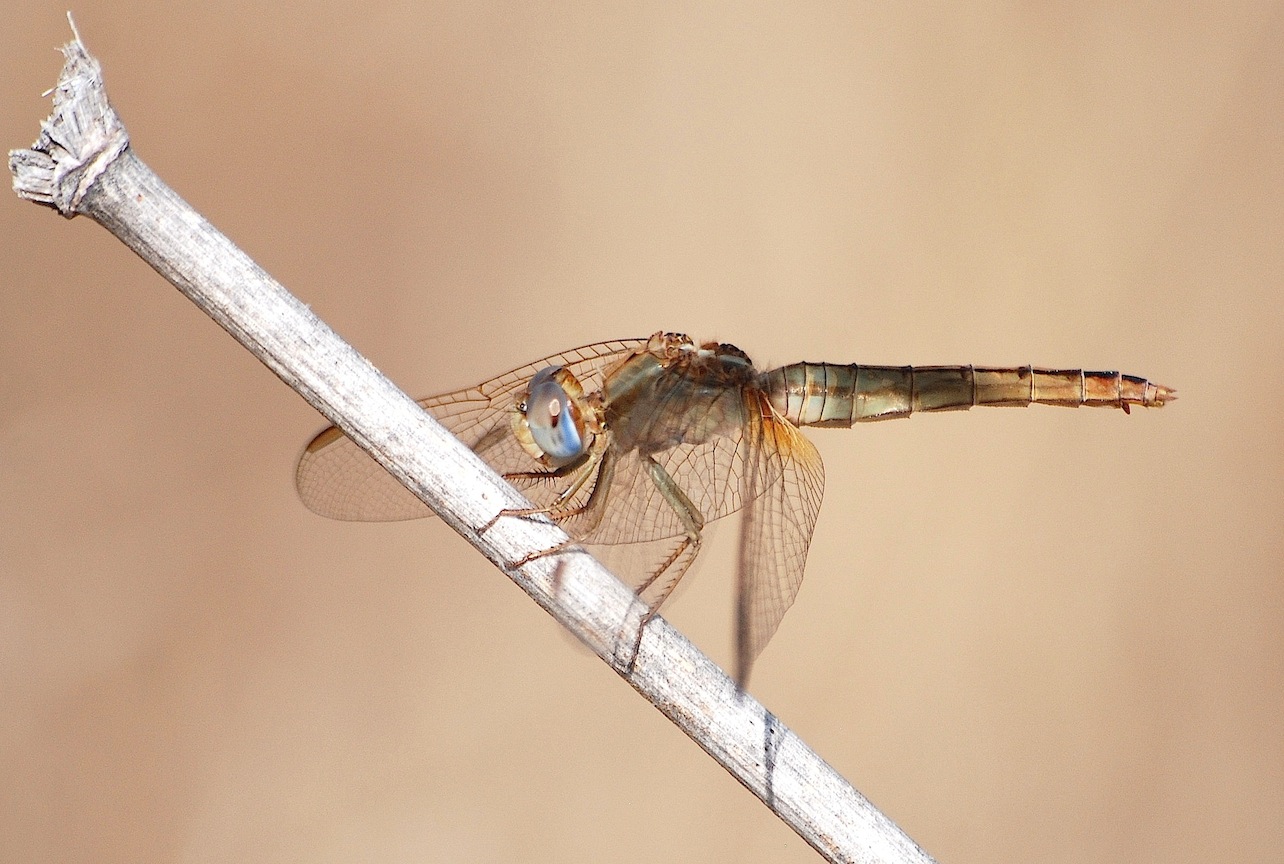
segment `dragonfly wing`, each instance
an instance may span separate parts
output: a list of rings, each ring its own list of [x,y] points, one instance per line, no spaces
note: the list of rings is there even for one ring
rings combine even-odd
[[[792,605],[802,581],[807,553],[823,495],[824,477],[823,463],[817,450],[798,429],[774,411],[764,397],[761,412],[748,412],[762,421],[747,424],[742,478],[744,506],[737,572],[736,657],[736,680],[743,688],[753,663],[776,631],[787,609]]]
[[[419,400],[419,404],[502,475],[539,471],[543,468],[525,452],[510,431],[509,414],[536,372],[553,365],[567,367],[590,393],[601,388],[604,375],[621,360],[646,347],[647,339],[597,343],[557,354],[513,370],[474,387]],[[305,505],[322,516],[351,521],[396,521],[430,516],[432,511],[336,427],[328,427],[306,447],[296,470],[296,487]],[[541,505],[556,497],[556,484],[528,478],[518,484]]]
[[[322,431],[307,445],[296,469],[296,488],[302,501],[310,510],[329,518],[351,521],[398,521],[430,516],[433,512],[339,429],[333,425]]]
[[[761,391],[727,391],[739,406],[746,406],[721,433],[697,444],[680,444],[654,455],[707,523],[744,508],[737,574],[737,679],[743,686],[752,664],[775,632],[800,587],[809,545],[823,495],[824,471],[819,452],[792,423],[775,413]],[[637,451],[613,454],[612,476],[598,479],[608,484],[603,502],[563,521],[563,528],[592,548],[614,573],[636,588],[655,576],[656,563],[664,561],[684,539],[686,528],[649,473]],[[738,411],[722,404],[716,411]]]

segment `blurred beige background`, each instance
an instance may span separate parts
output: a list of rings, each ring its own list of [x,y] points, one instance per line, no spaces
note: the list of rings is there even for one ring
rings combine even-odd
[[[1035,363],[1125,369],[1180,388],[1182,400],[1161,412],[981,411],[811,434],[826,459],[829,484],[801,597],[755,669],[752,691],[941,862],[1281,861],[1284,848],[1284,6],[1261,2],[1135,6],[1081,2],[918,6],[913,13],[842,3],[793,5],[787,12],[667,3],[639,10],[420,3],[151,4],[87,0],[73,9],[141,158],[414,396],[456,388],[565,347],[668,328],[737,343],[763,365],[804,359],[880,363]],[[293,462],[321,418],[96,224],[0,197],[0,859],[18,861],[814,861],[815,853],[441,523],[350,526],[313,517],[292,490]],[[68,35],[62,4],[12,0],[0,44],[0,128],[6,149],[34,140]],[[730,659],[732,525],[720,528],[668,617],[720,662]]]

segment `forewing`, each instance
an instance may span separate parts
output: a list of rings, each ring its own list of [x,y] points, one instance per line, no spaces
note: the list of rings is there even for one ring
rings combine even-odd
[[[501,474],[541,471],[541,466],[524,451],[511,432],[509,414],[532,375],[548,366],[565,366],[579,379],[587,394],[601,389],[604,373],[633,352],[645,348],[647,339],[600,342],[551,356],[513,370],[474,387],[423,399],[417,402]],[[336,427],[328,427],[306,447],[296,470],[296,486],[305,506],[326,517],[354,521],[396,521],[430,516],[432,511]],[[547,481],[519,483],[528,493],[545,499],[557,493],[554,483]]]
[[[765,398],[761,398],[761,411],[749,413],[762,419],[747,424],[744,474],[744,507],[737,573],[737,658],[736,681],[744,687],[753,663],[776,631],[787,609],[792,605],[802,581],[809,546],[823,494],[824,470],[819,453],[797,428],[776,413]],[[751,400],[761,394],[750,394]]]

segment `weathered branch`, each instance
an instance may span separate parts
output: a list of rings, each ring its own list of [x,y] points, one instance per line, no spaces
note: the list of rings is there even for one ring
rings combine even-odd
[[[54,110],[35,146],[9,155],[15,191],[24,198],[53,207],[67,217],[83,214],[102,224],[207,313],[307,401],[345,432],[620,674],[830,861],[925,862],[932,860],[819,757],[660,617],[650,620],[633,658],[633,636],[645,610],[630,591],[585,553],[536,557],[520,567],[510,563],[568,540],[558,526],[540,520],[502,519],[481,533],[501,509],[528,506],[516,492],[179,197],[131,152],[125,129],[106,99],[100,67],[74,35],[54,97]]]

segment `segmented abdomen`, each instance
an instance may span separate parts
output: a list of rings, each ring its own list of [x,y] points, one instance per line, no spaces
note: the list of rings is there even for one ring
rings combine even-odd
[[[909,367],[797,363],[770,371],[764,375],[764,387],[774,407],[796,425],[850,427],[854,422],[892,419],[923,411],[965,410],[975,405],[1024,406],[1034,403],[1075,407],[1082,405],[1128,409],[1133,404],[1156,408],[1176,398],[1175,391],[1142,378],[1112,371],[1060,370],[1027,366],[1015,367],[935,366]]]

